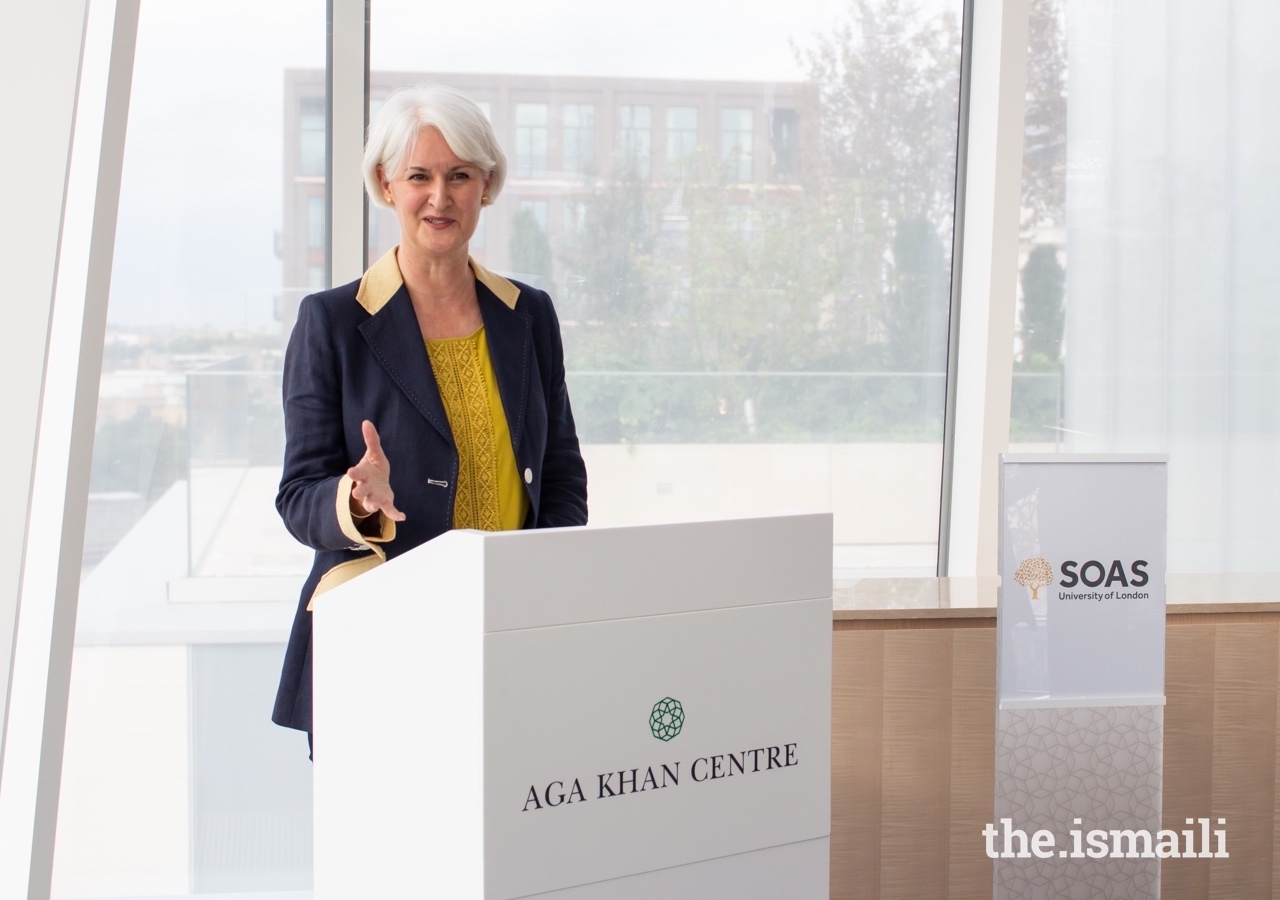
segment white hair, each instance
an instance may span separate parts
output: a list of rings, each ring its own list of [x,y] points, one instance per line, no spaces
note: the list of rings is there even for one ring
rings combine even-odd
[[[378,173],[379,165],[388,181],[401,171],[421,128],[434,127],[439,131],[454,154],[464,161],[482,169],[488,179],[487,203],[491,204],[498,196],[505,181],[507,162],[488,120],[478,106],[459,90],[442,85],[424,85],[398,89],[389,95],[370,122],[363,160],[363,169],[367,192],[374,205],[388,207]]]

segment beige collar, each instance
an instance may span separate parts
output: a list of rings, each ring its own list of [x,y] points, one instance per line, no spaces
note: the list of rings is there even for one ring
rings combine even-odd
[[[397,260],[398,246],[392,248],[370,267],[363,276],[356,296],[357,301],[370,315],[377,314],[403,285],[403,278]],[[512,282],[486,269],[470,257],[468,261],[477,281],[483,284],[508,307],[514,309],[521,290]]]

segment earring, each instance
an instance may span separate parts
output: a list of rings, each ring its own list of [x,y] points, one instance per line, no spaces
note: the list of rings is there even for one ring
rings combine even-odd
[[[390,193],[386,193],[385,196],[385,201],[389,204],[393,203],[392,197]]]
[[[489,202],[489,198],[487,194],[486,194],[482,196],[482,205],[487,205]]]

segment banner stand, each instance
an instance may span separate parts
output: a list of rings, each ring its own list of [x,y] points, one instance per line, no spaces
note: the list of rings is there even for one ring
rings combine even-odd
[[[1161,832],[1165,622],[1167,457],[1148,455],[1038,454],[1002,455],[1000,489],[1001,524],[997,662],[998,696],[995,783],[995,820],[985,833],[989,853],[994,852],[994,897],[998,900],[1041,896],[1159,898],[1161,841],[1179,840],[1172,832]]]

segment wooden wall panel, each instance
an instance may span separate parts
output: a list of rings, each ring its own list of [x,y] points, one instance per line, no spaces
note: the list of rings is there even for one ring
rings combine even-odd
[[[1269,896],[1271,891],[1275,773],[1266,763],[1275,759],[1277,642],[1280,632],[1275,624],[1224,624],[1215,625],[1213,728],[1213,804],[1202,816],[1225,817],[1231,858],[1211,860],[1209,896],[1216,898],[1252,898]],[[1271,677],[1258,677],[1269,672]]]
[[[880,897],[884,900],[918,900],[923,897],[946,898],[950,839],[950,813],[952,632],[945,630],[885,631],[882,782]]]
[[[953,635],[951,697],[952,704],[950,761],[951,772],[950,847],[948,865],[948,899],[953,900],[990,900],[992,894],[993,862],[986,857],[982,828],[994,819],[994,766],[996,709],[995,630],[991,628],[984,630],[959,630]]]
[[[877,900],[880,890],[880,820],[883,687],[883,631],[836,631],[833,637],[833,670],[831,896],[853,900]]]
[[[1277,669],[1275,680],[1277,686],[1276,695],[1276,715],[1277,729],[1275,743],[1273,782],[1272,845],[1271,897],[1280,897],[1280,650],[1278,650]]]
[[[1166,692],[1162,824],[1164,828],[1181,832],[1185,818],[1204,815],[1212,806],[1214,657],[1214,625],[1202,626],[1169,626],[1166,635]],[[1209,860],[1164,860],[1161,869],[1162,900],[1193,900],[1209,896]]]
[[[943,898],[985,900],[991,896],[992,865],[983,852],[981,828],[992,816],[995,714],[995,633],[993,619],[836,621],[833,642],[832,898]],[[1165,900],[1249,900],[1280,895],[1280,648],[1280,613],[1171,614],[1167,642],[1163,821],[1166,827],[1181,832],[1186,818],[1227,818],[1229,860],[1165,860],[1161,892]]]

